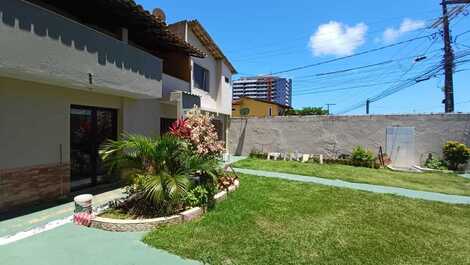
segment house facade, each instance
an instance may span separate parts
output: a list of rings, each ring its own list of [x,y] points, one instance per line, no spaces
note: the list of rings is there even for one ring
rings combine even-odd
[[[115,139],[124,132],[151,135],[160,134],[163,117],[182,117],[185,110],[195,105],[217,114],[223,122],[230,113],[221,111],[218,94],[194,94],[192,76],[190,65],[193,60],[205,60],[206,53],[171,31],[163,20],[146,11],[131,1],[105,0],[60,1],[54,0],[4,0],[0,6],[0,212],[42,201],[48,201],[69,195],[73,191],[111,181],[113,177],[109,175],[103,166],[98,155],[99,146],[109,139]]]
[[[241,97],[240,99],[233,101],[232,106],[232,117],[267,117],[284,116],[286,112],[290,107],[278,103],[265,100],[247,97]]]
[[[178,117],[184,117],[185,113],[195,105],[201,108],[204,112],[208,113],[214,117],[216,127],[219,133],[219,137],[223,140],[227,139],[228,127],[229,127],[231,111],[232,87],[231,83],[232,75],[236,74],[236,70],[198,20],[186,21],[187,20],[168,25],[169,29],[175,34],[182,39],[207,55],[203,58],[195,56],[189,56],[186,60],[182,60],[183,64],[179,65],[177,69],[183,69],[184,74],[177,76],[172,73],[164,71],[163,76],[164,81],[163,88],[165,95],[162,100],[162,106],[165,106],[165,110],[162,114],[161,121],[161,133],[165,132],[168,128],[168,125]]]

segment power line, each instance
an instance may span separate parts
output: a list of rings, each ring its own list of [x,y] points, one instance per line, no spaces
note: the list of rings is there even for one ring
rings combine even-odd
[[[389,48],[394,47],[408,43],[418,40],[433,37],[431,38],[436,38],[436,33],[435,33],[424,36],[410,39],[403,41],[380,47],[368,50],[350,55],[324,61],[313,64],[306,65],[280,71],[272,73],[273,75],[291,72],[309,68],[317,66],[334,62],[359,56],[370,53],[375,52]]]

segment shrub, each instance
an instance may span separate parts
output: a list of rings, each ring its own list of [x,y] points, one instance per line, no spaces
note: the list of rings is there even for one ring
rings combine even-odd
[[[131,184],[127,190],[128,197],[124,206],[128,213],[138,216],[158,216],[172,214],[183,208],[184,200],[190,186],[189,176],[200,176],[204,183],[216,183],[217,161],[195,154],[189,143],[177,137],[170,135],[165,135],[160,138],[154,138],[136,135],[124,135],[122,139],[115,141],[109,141],[100,152],[102,158],[110,170],[117,169],[121,171],[123,175]]]
[[[216,129],[209,114],[202,114],[201,110],[197,108],[194,108],[188,112],[186,119],[182,120],[181,119],[174,122],[170,128],[170,134],[178,137],[190,143],[197,154],[208,157],[219,157],[225,150],[223,141],[219,141]]]
[[[376,159],[374,155],[370,150],[366,150],[366,149],[360,146],[357,146],[357,147],[353,149],[351,155],[350,160],[351,158],[352,165],[364,167],[378,168],[377,167]]]
[[[185,197],[185,205],[192,207],[203,206],[207,205],[209,202],[209,193],[204,187],[199,185],[195,187],[188,192],[187,193]]]
[[[440,159],[434,158],[431,155],[430,158],[429,156],[425,162],[424,166],[427,168],[439,170],[445,170],[448,168],[445,162],[446,161],[444,161]]]
[[[448,168],[452,170],[456,170],[458,169],[460,165],[467,163],[467,162],[470,158],[470,150],[465,144],[457,142],[458,141],[449,141],[444,145],[443,150],[444,160],[448,163]]]
[[[352,150],[351,159],[351,160],[356,161],[374,161],[375,159],[374,154],[369,150],[367,150],[360,146],[358,146]]]
[[[268,154],[260,150],[256,149],[252,149],[249,154],[249,157],[252,158],[263,159],[267,159],[267,156]]]

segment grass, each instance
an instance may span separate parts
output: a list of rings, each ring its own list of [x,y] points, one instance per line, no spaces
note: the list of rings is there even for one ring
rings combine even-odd
[[[470,222],[470,207],[408,199],[389,195],[383,195],[283,180],[242,175],[240,188],[225,201],[217,205],[216,209],[208,213],[200,220],[188,223],[160,228],[146,235],[143,241],[150,245],[174,253],[183,257],[197,260],[211,264],[236,264],[240,265],[269,264],[317,264],[321,265],[390,264],[470,264]]]
[[[397,172],[386,169],[374,169],[333,164],[302,163],[294,161],[280,161],[253,159],[248,158],[240,161],[234,164],[235,167],[288,173],[302,175],[319,177],[331,179],[339,179],[352,182],[364,183],[405,188],[417,190],[428,191],[450,194],[461,195],[470,195],[470,180],[454,174],[448,173],[419,173]]]

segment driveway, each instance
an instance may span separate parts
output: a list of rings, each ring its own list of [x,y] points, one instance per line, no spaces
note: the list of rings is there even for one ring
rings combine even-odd
[[[113,265],[144,265],[148,264],[157,265],[180,265],[199,264],[199,263],[181,258],[161,250],[154,249],[146,245],[140,241],[144,233],[126,233],[110,232],[78,226],[70,223],[51,230],[0,247],[0,264],[5,265],[29,265],[33,264],[38,265],[82,265],[86,264]]]
[[[128,233],[110,232],[79,226],[71,223],[71,216],[74,208],[73,203],[64,203],[64,204],[29,214],[5,220],[0,222],[0,265],[7,265],[43,265],[82,265],[86,264],[109,265],[179,265],[200,264],[196,262],[184,259],[166,252],[149,247],[140,241],[145,233]],[[107,201],[118,198],[123,195],[120,189],[99,194],[94,196],[94,205],[98,206]]]

